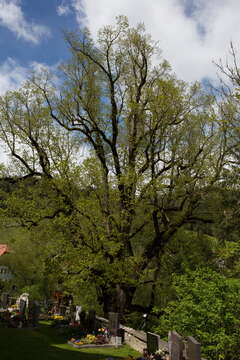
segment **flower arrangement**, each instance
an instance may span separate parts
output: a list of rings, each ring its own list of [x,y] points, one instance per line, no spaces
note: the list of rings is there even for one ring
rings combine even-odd
[[[84,338],[79,339],[71,338],[70,341],[71,342],[76,345],[83,345],[92,344],[96,342],[96,336],[91,334],[89,334]]]
[[[50,317],[51,319],[56,320],[64,320],[64,317],[60,315],[54,315]]]
[[[98,335],[103,335],[101,336],[109,337],[110,333],[109,335],[109,329],[104,327],[100,328],[99,328],[97,332]]]
[[[168,360],[169,358],[169,352],[167,348],[162,348],[158,350],[157,350],[153,356],[153,359],[156,360]]]
[[[102,334],[95,335],[89,334],[85,337],[80,339],[71,338],[69,341],[74,344],[77,345],[86,345],[91,344],[102,345],[108,343],[108,340],[106,336]]]

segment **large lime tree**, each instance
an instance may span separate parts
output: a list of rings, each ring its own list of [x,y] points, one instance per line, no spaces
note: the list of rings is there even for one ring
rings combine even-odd
[[[87,30],[79,34],[65,34],[71,55],[70,61],[61,66],[61,78],[57,81],[51,80],[48,74],[36,75],[28,86],[28,97],[26,102],[26,90],[10,94],[1,100],[2,126],[2,137],[21,169],[22,177],[40,178],[48,184],[52,202],[34,222],[46,217],[55,219],[66,235],[65,251],[57,261],[58,269],[62,266],[67,277],[95,284],[99,301],[103,303],[104,313],[113,310],[122,312],[133,308],[132,302],[136,288],[145,282],[151,283],[151,297],[148,308],[151,309],[154,303],[154,285],[159,273],[159,265],[166,246],[176,231],[187,223],[208,222],[209,218],[197,212],[198,207],[207,192],[218,180],[225,162],[226,142],[212,97],[203,92],[199,84],[188,85],[173,75],[166,61],[159,61],[159,48],[146,33],[143,25],[132,28],[125,17],[118,17],[115,26],[107,26],[100,30],[95,42]],[[89,158],[77,166],[72,159],[81,157],[79,149],[85,145]]]

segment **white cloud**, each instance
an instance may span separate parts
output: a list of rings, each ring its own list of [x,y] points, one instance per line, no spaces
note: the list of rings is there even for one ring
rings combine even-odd
[[[59,66],[59,63],[54,64],[51,66],[41,63],[35,62],[30,62],[24,66],[20,65],[16,60],[9,57],[0,65],[0,95],[4,95],[7,91],[15,90],[22,86],[25,81],[34,73],[36,74],[49,71],[54,74]]]
[[[18,64],[14,59],[10,58],[8,58],[4,63],[0,64],[0,95],[4,94],[5,92],[9,90],[13,90],[19,87],[26,80],[28,73],[28,69]]]
[[[91,17],[91,14],[89,14],[86,5],[85,0],[72,0],[72,6],[76,13],[76,18],[80,26],[84,26],[87,25],[87,20],[88,22],[89,17]],[[98,3],[98,5],[97,3],[98,9],[100,4]],[[93,30],[94,32],[94,29],[90,29]],[[88,18],[88,19],[86,18],[87,16]],[[94,21],[93,18],[92,21]],[[96,28],[95,29],[96,31]]]
[[[0,24],[6,27],[20,38],[22,38],[27,41],[37,44],[43,36],[49,36],[50,32],[48,28],[44,26],[37,24],[33,23],[29,23],[25,18],[24,14],[21,8],[20,0],[0,0]]]
[[[59,16],[63,16],[68,15],[71,11],[70,7],[66,5],[62,4],[58,6],[57,9],[57,13]]]
[[[93,0],[71,0],[75,9],[78,22],[82,25],[85,19],[82,17],[83,8],[87,17],[88,25],[92,33],[96,36],[97,31],[101,26],[113,23],[115,16],[123,14],[128,16],[131,24],[135,24],[139,22],[144,22],[146,26],[147,31],[152,34],[153,38],[158,41],[163,51],[163,55],[171,64],[174,70],[180,78],[190,81],[196,80],[200,80],[205,77],[215,78],[217,70],[212,61],[217,61],[221,58],[225,58],[228,53],[229,45],[231,39],[236,45],[240,40],[240,24],[239,20],[240,6],[240,0],[160,0],[103,0],[99,1]],[[192,16],[188,18],[186,8],[192,4]],[[201,33],[199,29],[203,30]]]

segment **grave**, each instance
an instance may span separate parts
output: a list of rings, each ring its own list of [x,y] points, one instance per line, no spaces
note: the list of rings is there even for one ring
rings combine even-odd
[[[122,339],[124,336],[125,335],[121,333],[120,328],[119,317],[119,313],[109,312],[109,321],[108,325],[110,337],[110,343],[114,345],[114,346],[118,346],[122,344]]]
[[[38,326],[38,322],[40,313],[40,306],[38,302],[39,301],[34,300],[29,302],[29,323],[34,327]]]
[[[9,295],[8,293],[2,293],[1,298],[1,304],[3,308],[7,308],[8,305]]]
[[[183,356],[184,346],[183,338],[175,331],[170,331],[168,336],[169,348],[169,352],[170,360],[183,360]]]
[[[80,322],[80,315],[82,310],[82,306],[78,306],[80,305],[76,306],[75,321]]]
[[[160,336],[156,334],[149,332],[147,332],[147,348],[148,352],[150,355],[155,353],[160,347]]]
[[[80,314],[80,323],[83,328],[86,328],[86,314],[85,310],[82,310]]]
[[[24,316],[25,315],[26,307],[26,301],[22,299],[20,299],[19,306],[19,310],[20,314]]]
[[[119,313],[109,312],[109,325],[108,323],[109,331],[111,336],[118,336],[119,328],[120,328],[119,319]]]
[[[70,310],[69,308],[69,313],[70,321],[73,323],[75,320],[76,306],[72,304],[69,306]]]
[[[87,328],[89,333],[93,333],[95,331],[96,327],[96,314],[95,310],[89,310],[87,318]]]
[[[186,352],[187,360],[201,360],[201,349],[200,343],[196,341],[193,337],[189,336],[188,338],[187,336]]]
[[[59,308],[59,313],[61,316],[65,316],[66,310],[66,306],[64,305],[60,305]]]

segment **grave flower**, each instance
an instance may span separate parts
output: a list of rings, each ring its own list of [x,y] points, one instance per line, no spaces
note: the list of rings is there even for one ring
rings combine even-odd
[[[153,357],[154,360],[168,360],[169,356],[169,353],[167,348],[160,348],[160,349],[156,351]]]

